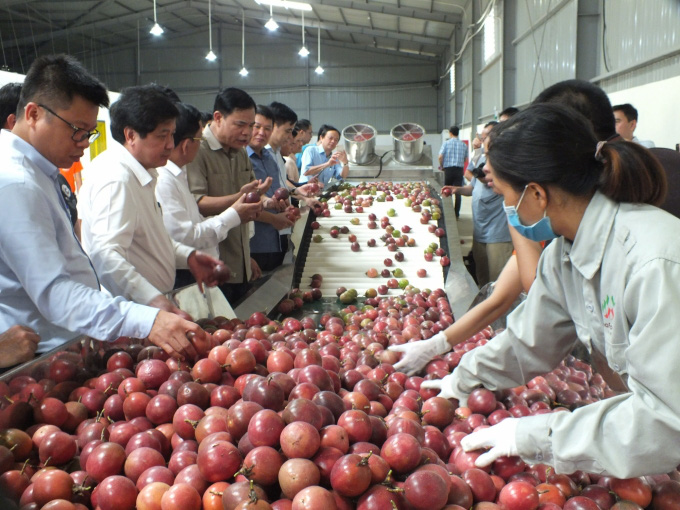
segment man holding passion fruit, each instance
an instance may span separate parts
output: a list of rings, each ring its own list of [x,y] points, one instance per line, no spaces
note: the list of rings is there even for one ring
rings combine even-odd
[[[204,339],[202,328],[171,313],[127,301],[120,297],[114,299],[100,292],[98,276],[75,236],[57,181],[58,167],[67,167],[82,157],[84,150],[98,135],[96,128],[99,106],[108,106],[106,87],[90,74],[73,58],[63,55],[36,58],[26,76],[18,109],[18,120],[12,131],[3,131],[0,135],[0,159],[3,171],[0,175],[0,199],[9,215],[0,225],[0,331],[19,324],[30,327],[42,338],[36,352],[46,352],[83,333],[101,340],[113,340],[120,336],[147,338],[170,354],[193,357],[197,353],[187,338],[188,332]]]
[[[178,111],[170,97],[153,85],[126,88],[110,110],[112,136],[116,142],[92,161],[87,179],[81,191],[81,207],[83,244],[100,276],[103,286],[113,294],[190,318],[188,314],[178,309],[165,295],[174,288],[176,268],[188,268],[200,285],[217,285],[220,276],[218,260],[189,246],[178,243],[169,236],[163,224],[162,211],[155,196],[157,168],[166,164],[174,143],[173,137]]]
[[[188,182],[202,215],[207,217],[219,214],[235,203],[241,195],[246,194],[246,202],[257,200],[256,194],[263,195],[271,184],[271,179],[261,182],[256,179],[251,162],[245,149],[250,141],[255,121],[256,102],[244,91],[236,88],[225,88],[215,98],[213,120],[203,131],[203,140],[194,161],[187,165]],[[242,223],[239,227],[231,230],[228,237],[219,244],[220,259],[231,269],[231,276],[228,282],[220,287],[230,303],[235,304],[245,295],[249,288],[249,282],[262,276],[260,268],[250,256],[250,225]],[[268,203],[266,198],[262,204],[267,209]]]

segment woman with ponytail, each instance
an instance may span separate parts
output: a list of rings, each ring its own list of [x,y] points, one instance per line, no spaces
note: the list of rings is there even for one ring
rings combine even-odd
[[[490,134],[487,169],[496,191],[503,195],[510,223],[522,234],[533,239],[555,238],[541,256],[535,281],[525,302],[508,318],[508,328],[484,346],[467,353],[453,373],[443,379],[423,382],[422,387],[439,388],[443,397],[459,399],[464,406],[469,393],[479,385],[494,390],[516,387],[555,368],[580,341],[624,380],[628,389],[610,398],[567,412],[506,419],[496,425],[471,434],[462,440],[464,450],[492,448],[477,459],[477,466],[486,466],[499,457],[519,455],[525,462],[550,464],[560,474],[579,470],[625,478],[672,471],[680,460],[680,380],[674,374],[680,363],[680,349],[676,346],[680,329],[680,220],[654,206],[662,202],[666,193],[665,175],[657,160],[644,148],[629,142],[598,142],[590,123],[576,111],[554,104],[536,104],[497,126]]]

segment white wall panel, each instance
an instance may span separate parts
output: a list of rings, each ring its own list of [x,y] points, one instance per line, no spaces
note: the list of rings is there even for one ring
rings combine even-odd
[[[499,112],[503,110],[502,97],[502,75],[502,60],[499,58],[481,72],[481,80],[483,93],[482,96],[482,108],[481,113],[483,118],[491,118],[488,120],[493,120],[494,113]]]
[[[525,37],[521,37],[516,45],[517,53],[517,66],[516,91],[518,104],[528,103],[545,88],[557,82],[575,77],[576,66],[577,0],[559,3],[559,9],[541,25],[535,28],[533,32]]]
[[[605,11],[606,33],[605,38],[607,67],[612,71],[624,68],[637,63],[645,61],[673,49],[680,49],[680,3],[676,0],[647,0],[643,2],[638,0],[605,0]]]

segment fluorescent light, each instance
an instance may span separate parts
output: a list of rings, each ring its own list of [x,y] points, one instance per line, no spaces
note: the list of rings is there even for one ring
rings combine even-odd
[[[264,26],[270,31],[276,31],[279,27],[278,23],[272,18],[274,17],[270,18]]]
[[[255,0],[257,4],[274,6],[281,7],[288,9],[295,9],[303,11],[312,11],[312,6],[306,3],[288,0]]]
[[[321,62],[320,55],[321,51],[320,50],[321,45],[320,42],[320,25],[319,23],[318,29],[317,42],[318,46],[317,51],[317,67],[314,72],[318,75],[324,74],[324,70],[320,63]]]
[[[298,53],[303,58],[308,56],[309,52],[305,44],[305,27],[304,12],[301,13],[302,21],[301,29],[302,37],[302,46]]]
[[[315,70],[315,73],[319,75],[323,74],[324,72],[324,70],[322,66],[320,65],[318,65]]]
[[[213,51],[211,49],[206,56],[205,59],[209,61],[214,61],[218,58],[217,57]]]
[[[158,23],[154,23],[153,27],[150,29],[150,33],[155,36],[159,36],[163,34],[164,30],[163,29]]]
[[[264,26],[270,31],[276,31],[279,27],[279,26],[276,22],[273,17],[273,8],[270,4],[270,18]]]
[[[239,73],[242,77],[248,76],[248,72],[245,66],[245,18],[243,10],[242,11],[242,60],[242,67]]]
[[[163,28],[159,25],[157,21],[157,17],[156,0],[154,0],[153,3],[154,20],[154,24],[152,28],[150,29],[150,33],[155,36],[159,36],[164,32]]]

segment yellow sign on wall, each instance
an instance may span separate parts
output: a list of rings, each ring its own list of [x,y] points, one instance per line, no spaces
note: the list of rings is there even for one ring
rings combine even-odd
[[[90,151],[90,160],[92,160],[98,155],[106,150],[107,146],[107,142],[106,125],[104,121],[97,121],[97,126],[96,128],[100,135],[89,147]]]

